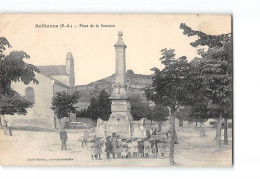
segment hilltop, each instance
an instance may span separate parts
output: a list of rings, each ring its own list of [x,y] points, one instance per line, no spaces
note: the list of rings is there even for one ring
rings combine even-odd
[[[112,84],[114,83],[115,79],[115,74],[112,75],[107,77],[91,83],[84,85],[79,85],[75,87],[78,92],[79,90],[80,96],[79,103],[84,106],[78,107],[81,108],[87,108],[88,104],[89,104],[90,100],[93,96],[97,96],[101,90],[105,89],[107,93],[111,94],[112,92]],[[146,99],[144,95],[144,88],[151,85],[152,83],[152,75],[135,74],[132,70],[127,70],[126,77],[126,83],[130,85],[129,88],[129,96],[134,95],[140,95],[140,96],[143,100],[147,100]]]

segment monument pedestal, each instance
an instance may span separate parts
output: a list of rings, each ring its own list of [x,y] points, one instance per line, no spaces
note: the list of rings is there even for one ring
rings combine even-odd
[[[131,122],[133,119],[131,114],[130,111],[131,110],[130,103],[126,97],[119,97],[113,96],[109,98],[112,100],[111,109],[112,113],[107,123],[107,127],[106,129],[108,134],[116,133],[117,134],[122,136],[131,137],[132,131],[132,127]]]
[[[146,136],[145,121],[146,120],[142,119],[139,121],[133,121],[132,114],[131,116],[130,109],[131,111],[130,103],[127,98],[123,98],[111,97],[112,102],[111,107],[112,112],[108,121],[103,121],[102,119],[98,119],[97,123],[96,132],[96,136],[99,137],[104,137],[111,136],[113,132],[114,133],[120,136],[120,138],[145,138]]]

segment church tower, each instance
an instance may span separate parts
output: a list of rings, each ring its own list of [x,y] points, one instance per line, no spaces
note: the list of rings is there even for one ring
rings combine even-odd
[[[74,87],[75,85],[75,81],[74,66],[74,59],[71,52],[68,52],[66,58],[66,72],[69,76],[69,85],[70,87]]]

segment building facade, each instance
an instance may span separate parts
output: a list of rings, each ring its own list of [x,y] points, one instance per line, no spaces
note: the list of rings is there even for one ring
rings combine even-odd
[[[53,110],[51,110],[51,103],[52,99],[56,92],[61,91],[70,91],[74,88],[75,84],[74,63],[74,59],[71,53],[68,51],[66,58],[65,65],[36,66],[39,68],[40,72],[35,74],[37,76],[35,77],[39,82],[39,84],[35,84],[31,82],[30,84],[26,85],[21,82],[13,83],[11,85],[14,90],[19,93],[23,96],[28,100],[34,104],[32,108],[27,108],[27,115],[6,115],[5,118],[8,122],[10,126],[27,126],[31,127],[52,128],[58,128],[59,122],[56,117]],[[70,118],[76,118],[72,114]],[[73,120],[69,118],[65,120]]]

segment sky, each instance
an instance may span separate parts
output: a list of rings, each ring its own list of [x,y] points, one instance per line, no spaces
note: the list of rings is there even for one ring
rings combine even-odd
[[[137,74],[152,74],[151,68],[156,67],[163,68],[159,59],[161,55],[160,51],[164,48],[175,49],[176,57],[186,56],[190,60],[197,56],[197,49],[190,46],[190,42],[196,40],[196,37],[188,37],[183,35],[183,31],[179,28],[181,23],[184,23],[193,29],[201,31],[208,34],[215,35],[223,34],[231,32],[231,15],[195,15],[151,14],[0,14],[0,36],[6,37],[12,46],[12,50],[22,50],[30,55],[30,59],[26,59],[25,61],[34,65],[65,65],[65,61],[67,52],[71,52],[74,58],[76,85],[83,85],[100,79],[109,76],[115,72],[115,50],[114,46],[118,38],[117,34],[119,30],[123,32],[123,40],[127,46],[126,51],[126,69],[131,69]],[[41,24],[52,25],[58,25],[59,28],[34,28],[37,25],[43,25]],[[61,23],[72,25],[72,28],[60,28]],[[115,26],[113,27],[101,27],[101,24]],[[89,27],[79,27],[81,23]],[[91,23],[95,27],[90,27]]]

